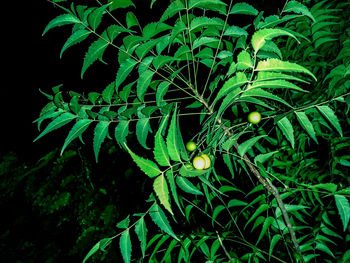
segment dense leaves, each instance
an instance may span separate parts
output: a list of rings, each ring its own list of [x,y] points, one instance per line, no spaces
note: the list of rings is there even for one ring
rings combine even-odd
[[[64,45],[62,51],[85,40],[91,32],[96,37],[90,44],[83,60],[81,77],[99,61],[109,64],[103,60],[119,61],[113,82],[102,91],[92,91],[88,95],[72,92],[66,98],[57,86],[53,90],[51,106],[43,109],[37,123],[51,119],[36,140],[76,119],[67,136],[62,153],[74,139],[79,138],[95,123],[92,141],[96,162],[110,130],[114,128],[114,138],[122,151],[134,161],[141,176],[153,183],[152,192],[146,203],[149,209],[133,216],[134,223],[123,221],[124,230],[113,237],[119,237],[120,253],[126,263],[138,258],[132,236],[135,232],[140,243],[141,257],[158,262],[171,262],[176,259],[180,262],[267,262],[273,259],[280,262],[299,262],[347,260],[349,252],[343,244],[349,244],[349,151],[350,66],[349,27],[350,4],[335,0],[326,0],[309,7],[306,2],[288,1],[277,14],[267,16],[249,3],[228,3],[218,0],[177,0],[166,3],[158,21],[145,24],[131,11],[138,6],[130,0],[93,7],[71,5],[70,9],[62,8],[63,14],[53,19],[44,30],[44,34],[56,27],[73,25],[72,34]],[[192,166],[191,160],[202,153],[209,154],[212,163],[209,170],[197,170]],[[254,111],[261,112],[262,121],[255,125],[248,123],[245,116]],[[184,138],[194,141],[199,147],[189,154],[185,148]],[[144,220],[149,217],[161,232],[157,233],[148,231]],[[101,248],[100,240],[87,254],[86,260]],[[108,15],[117,24],[104,28],[104,18]],[[104,56],[106,49],[114,50],[116,56],[111,58]],[[118,10],[126,8],[125,20],[118,17]],[[149,7],[154,8],[160,2],[152,0]],[[137,142],[142,147],[140,151],[130,141]],[[238,26],[235,18],[245,17]]]

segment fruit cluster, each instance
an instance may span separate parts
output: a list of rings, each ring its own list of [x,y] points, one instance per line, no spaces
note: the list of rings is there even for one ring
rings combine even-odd
[[[210,167],[211,163],[210,157],[206,154],[201,154],[200,156],[196,156],[193,160],[193,167],[198,170],[208,169]],[[195,151],[197,149],[197,145],[193,141],[189,141],[186,145],[187,150],[191,152]]]
[[[208,169],[210,167],[211,163],[210,157],[206,154],[202,154],[195,157],[194,158],[192,162],[194,168],[198,170]],[[252,124],[256,124],[260,122],[261,120],[261,115],[259,112],[253,111],[255,112],[251,112],[248,116],[248,121]],[[190,141],[186,144],[186,149],[191,152],[195,151],[197,148],[196,142]]]

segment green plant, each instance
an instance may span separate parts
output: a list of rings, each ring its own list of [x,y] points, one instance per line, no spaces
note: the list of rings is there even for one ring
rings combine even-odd
[[[101,2],[97,7],[71,4],[69,8],[60,6],[64,13],[50,21],[43,34],[58,26],[73,25],[72,33],[62,48],[61,55],[70,47],[88,39],[92,40],[83,60],[81,77],[85,76],[94,62],[108,60],[104,55],[107,48],[113,50],[119,65],[111,84],[97,92],[93,91],[86,95],[76,92],[63,93],[61,86],[54,87],[52,95],[44,93],[50,101],[43,109],[37,121],[40,126],[43,121],[51,120],[35,140],[74,121],[62,147],[61,154],[72,141],[81,137],[90,126],[94,126],[93,149],[97,161],[102,145],[112,130],[116,142],[132,159],[153,184],[153,193],[147,201],[148,209],[123,220],[117,225],[122,231],[98,241],[84,258],[83,263],[100,250],[104,251],[111,242],[118,238],[121,254],[125,262],[130,262],[132,257],[145,258],[153,262],[204,262],[267,262],[307,262],[321,258],[325,263],[350,256],[343,246],[336,246],[341,242],[349,243],[349,180],[348,129],[341,128],[350,124],[348,115],[349,103],[349,26],[350,4],[342,1],[322,1],[309,9],[301,2],[287,0],[279,14],[264,17],[263,13],[247,3],[224,2],[220,0],[177,0],[168,2],[159,20],[143,25],[131,10],[136,6],[131,0]],[[199,170],[192,167],[183,139],[191,133],[198,149],[213,156],[211,169]],[[251,111],[262,112],[264,117],[259,127],[251,126],[244,116]],[[136,153],[127,145],[134,129],[143,153]],[[162,231],[150,237],[145,224],[149,217]],[[132,237],[135,233],[140,242],[140,251],[132,250]],[[123,8],[127,8],[125,24],[116,14]],[[317,151],[328,146],[332,155],[318,155]],[[174,224],[169,222],[170,214],[178,224],[178,231],[173,230]],[[244,17],[245,24],[235,24],[236,17]],[[112,25],[105,25],[107,15],[111,19]],[[159,1],[151,0],[150,7],[158,5]],[[179,222],[189,227],[181,229]],[[150,139],[149,133],[154,133],[154,140]]]

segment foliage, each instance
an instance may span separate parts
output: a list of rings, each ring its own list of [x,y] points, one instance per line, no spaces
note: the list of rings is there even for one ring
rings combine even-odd
[[[350,207],[349,202],[349,105],[350,63],[349,26],[350,4],[343,1],[325,0],[307,8],[307,3],[288,1],[277,15],[266,16],[248,3],[224,2],[220,0],[176,0],[166,4],[158,20],[144,25],[132,11],[138,5],[128,1],[109,1],[93,7],[73,4],[61,8],[63,13],[49,22],[43,34],[56,27],[73,25],[72,32],[63,46],[61,55],[73,46],[86,41],[90,43],[83,60],[81,75],[92,74],[92,66],[97,62],[118,61],[117,72],[108,86],[88,93],[64,92],[61,86],[53,87],[52,94],[45,94],[50,101],[43,109],[37,121],[38,125],[49,121],[36,140],[61,127],[72,123],[62,149],[62,153],[77,137],[81,140],[86,131],[93,129],[92,142],[96,163],[105,139],[114,139],[124,153],[129,154],[147,180],[153,182],[153,191],[146,203],[148,208],[124,219],[117,226],[123,230],[109,235],[97,242],[83,260],[87,261],[117,239],[124,262],[147,260],[151,262],[269,262],[307,262],[320,259],[325,262],[348,259]],[[202,153],[208,154],[212,162],[211,169],[197,170],[191,166],[191,159]],[[260,112],[263,120],[257,125],[250,124],[245,117],[252,111]],[[184,144],[185,139],[196,142],[198,150],[188,154]],[[159,229],[160,233],[151,233],[146,218],[150,218]],[[134,137],[143,149],[139,153],[129,143]],[[125,23],[117,13],[126,8]],[[110,49],[115,51],[111,58],[103,55]],[[159,2],[152,0],[149,8],[160,6]]]

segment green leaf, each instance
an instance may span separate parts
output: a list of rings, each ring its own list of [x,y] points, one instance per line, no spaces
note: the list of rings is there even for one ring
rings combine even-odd
[[[284,12],[291,12],[304,15],[309,17],[314,23],[315,21],[315,19],[312,14],[305,5],[301,4],[300,2],[294,1],[289,1],[286,5],[284,9]]]
[[[298,39],[292,34],[284,30],[280,29],[265,28],[267,29],[262,29],[254,33],[251,40],[251,43],[254,49],[255,53],[257,53],[261,47],[265,44],[266,40],[272,40],[273,38],[285,35],[292,37],[299,43]]]
[[[165,105],[167,103],[163,101],[163,98],[167,91],[170,84],[170,83],[165,81],[163,82],[162,82],[158,85],[156,93],[156,105],[160,107]]]
[[[99,39],[97,40],[91,44],[84,58],[83,64],[81,72],[81,78],[83,78],[83,76],[87,69],[98,59],[102,60],[102,57],[105,50],[109,44],[106,40],[102,39]]]
[[[151,49],[159,42],[159,39],[154,39],[149,41],[145,43],[144,43],[137,47],[137,49],[135,51],[136,55],[138,56],[140,60],[145,56],[146,56]]]
[[[300,124],[303,128],[316,143],[318,143],[316,136],[315,131],[312,124],[305,113],[306,112],[295,112],[295,113]]]
[[[268,59],[263,61],[259,61],[257,66],[255,70],[258,71],[274,71],[279,72],[283,71],[288,72],[298,72],[307,74],[312,77],[315,81],[317,80],[313,73],[304,67],[299,65],[298,64],[280,60],[279,59],[271,58],[273,59]]]
[[[162,15],[160,19],[160,22],[164,21],[170,18],[176,14],[177,14],[181,11],[185,9],[185,7],[182,2],[183,1],[177,0],[175,1],[174,1],[170,4]]]
[[[121,83],[126,79],[133,69],[138,62],[132,59],[127,59],[126,61],[121,64],[116,76],[115,87],[117,92]]]
[[[102,20],[102,17],[105,12],[106,8],[110,5],[109,4],[105,4],[100,7],[97,8],[89,14],[88,19],[88,23],[92,29],[93,30],[95,31],[100,24]]]
[[[328,191],[332,193],[336,192],[338,186],[336,184],[330,183],[322,183],[320,184],[312,185],[311,188],[317,188],[322,189]]]
[[[232,159],[231,155],[227,154],[223,154],[223,159],[225,163],[231,174],[231,177],[233,180],[234,176],[234,171],[233,166]]]
[[[96,126],[94,132],[93,147],[95,155],[96,162],[98,162],[98,157],[101,146],[106,137],[108,133],[108,129],[110,122],[108,121],[100,121]]]
[[[248,82],[248,80],[245,74],[241,72],[237,72],[235,76],[226,81],[222,87],[219,91],[213,103],[214,104],[220,99],[227,94],[232,91],[240,87]]]
[[[243,92],[242,91],[239,87],[236,87],[230,92],[226,95],[222,102],[218,111],[217,116],[221,116],[221,115],[228,107],[232,106],[232,105],[236,98],[237,100],[239,95]]]
[[[118,223],[117,222],[117,227],[120,228],[125,229],[129,227],[130,221],[130,215],[127,216],[127,217]]]
[[[161,125],[159,125],[159,128],[155,136],[154,148],[154,152],[153,150],[155,160],[157,161],[159,165],[164,166],[171,166],[171,163],[170,163],[168,150],[164,138],[163,140],[162,132],[167,122],[167,117],[163,119]]]
[[[126,138],[129,133],[129,121],[124,120],[120,120],[118,125],[116,126],[115,131],[115,138],[117,142],[120,146],[124,146],[124,145],[126,142]]]
[[[114,82],[110,83],[103,91],[102,94],[101,94],[104,101],[110,104],[113,96],[114,95],[115,87],[115,83]]]
[[[260,233],[259,237],[256,243],[257,244],[258,244],[265,234],[268,229],[275,220],[276,219],[270,216],[266,217],[268,218],[265,218],[262,229]]]
[[[214,42],[215,46],[219,41],[219,39],[214,37],[210,37],[202,36],[204,37],[200,37],[195,40],[194,40],[192,48],[193,48],[193,50],[204,45],[207,46],[211,46]]]
[[[157,70],[170,62],[175,61],[173,60],[177,60],[173,57],[169,56],[158,56],[154,58],[153,63],[154,66]],[[167,83],[169,83],[168,81]]]
[[[182,208],[180,204],[178,196],[175,182],[174,177],[173,171],[171,169],[166,171],[166,175],[171,191],[173,198],[176,204],[183,215],[184,215]]]
[[[50,21],[43,31],[42,35],[44,35],[50,30],[53,28],[61,26],[70,24],[81,23],[81,22],[78,18],[71,14],[62,14],[64,15],[60,15]]]
[[[186,161],[189,161],[188,152],[187,154],[187,149],[185,147],[181,132],[180,127],[179,119],[177,116],[177,123],[176,128],[177,126],[176,133],[176,134],[178,145],[182,159]]]
[[[36,141],[45,135],[67,124],[77,117],[78,116],[68,112],[65,112],[57,117],[51,122],[47,125],[47,126],[34,141],[34,142]]]
[[[113,238],[105,238],[103,239],[102,239],[94,245],[85,257],[83,261],[83,263],[84,263],[93,255],[98,251],[101,249],[102,250],[104,250],[106,246],[107,246],[111,243],[112,239]]]
[[[247,97],[260,97],[268,99],[277,101],[291,108],[292,108],[292,106],[284,100],[281,98],[271,93],[259,88],[249,88],[251,89],[247,89],[242,95],[242,98]]]
[[[263,163],[273,156],[274,154],[280,152],[278,151],[272,151],[274,152],[264,153],[266,154],[261,154],[257,155],[254,159],[254,163],[257,164],[258,162]]]
[[[152,161],[138,156],[131,151],[125,143],[125,147],[139,168],[147,175],[152,178],[160,174],[161,172],[161,171],[157,165]]]
[[[285,73],[272,72],[264,71],[260,71],[257,76],[256,81],[261,81],[280,80],[292,80],[297,81],[308,84],[309,82],[291,75],[283,74]]]
[[[169,155],[172,161],[180,162],[181,160],[181,156],[179,144],[177,134],[177,128],[178,130],[177,123],[177,106],[176,104],[175,108],[171,121],[166,140]]]
[[[270,241],[269,255],[269,259],[270,259],[274,248],[278,242],[282,237],[280,234],[275,234],[272,238],[271,243]]]
[[[121,235],[119,244],[121,253],[124,261],[126,263],[130,263],[131,261],[131,257],[132,245],[131,243],[129,230],[125,230],[122,235]]]
[[[272,89],[276,88],[289,89],[295,90],[303,92],[308,92],[306,91],[294,84],[288,81],[284,80],[270,80],[268,81],[256,81],[253,83],[251,88],[267,88]]]
[[[139,119],[136,124],[136,136],[138,140],[142,147],[143,147],[146,149],[150,149],[146,144],[149,131],[150,132],[152,132],[150,124],[150,118],[145,115],[141,112],[144,107],[144,105],[138,108],[138,115]]]
[[[286,116],[276,123],[281,130],[284,135],[288,140],[291,144],[292,148],[294,148],[294,143],[295,145],[294,138],[294,132],[292,124],[290,122]]]
[[[198,195],[202,195],[204,194],[187,179],[181,176],[177,176],[176,178],[176,182],[179,187],[184,191],[191,194]]]
[[[253,62],[251,58],[249,53],[247,51],[243,50],[237,56],[237,66],[236,64],[237,70],[243,70],[251,68],[253,68]]]
[[[155,224],[163,231],[175,239],[179,241],[181,240],[176,236],[171,227],[167,218],[165,214],[162,210],[160,206],[155,203],[151,208],[149,212],[150,216]]]
[[[261,204],[263,205],[259,205],[261,206],[257,209],[256,210],[253,214],[253,215],[249,217],[249,219],[246,224],[245,227],[251,222],[259,215],[264,212],[268,209],[269,209],[269,205],[267,204]]]
[[[316,249],[317,249],[324,252],[334,258],[335,258],[334,254],[331,251],[325,244],[320,242],[316,242]]]
[[[196,177],[204,174],[208,171],[206,170],[199,170],[195,169],[192,165],[186,164],[182,166],[179,171],[180,174],[185,177]]]
[[[142,102],[144,99],[144,97],[148,87],[149,87],[150,83],[155,72],[150,70],[145,70],[139,77],[137,83],[137,96]]]
[[[238,153],[243,157],[248,150],[252,148],[257,141],[262,138],[268,136],[266,135],[262,135],[249,139],[246,141],[240,144],[237,149]]]
[[[247,31],[240,27],[236,26],[230,26],[229,28],[228,26],[224,33],[224,36],[238,37],[243,36],[248,36],[248,35]]]
[[[343,224],[343,231],[346,231],[348,223],[349,223],[350,215],[350,206],[348,201],[346,197],[345,196],[336,194],[337,195],[334,195],[335,200],[338,211],[339,214]]]
[[[161,174],[154,180],[153,187],[154,190],[159,199],[160,203],[173,215],[173,214],[170,203],[169,192],[168,187],[164,174]]]
[[[136,7],[131,0],[108,0],[109,3],[111,3],[109,6],[110,11],[112,11],[119,8],[126,8],[130,6],[132,6]]]
[[[316,107],[329,123],[331,123],[333,126],[338,132],[342,137],[343,135],[342,130],[338,119],[334,112],[330,107],[326,106],[316,106]]]
[[[236,3],[232,8],[229,13],[230,14],[237,14],[250,15],[254,15],[254,16],[258,15],[259,12],[255,8],[250,5],[246,3],[242,2],[243,3]]]
[[[190,0],[188,5],[188,9],[197,8],[203,8],[208,9],[213,11],[217,11],[222,14],[226,14],[226,4],[223,2],[219,0]]]
[[[62,154],[67,146],[75,139],[82,135],[82,134],[88,127],[92,122],[92,120],[88,119],[81,119],[77,121],[70,131],[65,141],[60,153],[62,156]]]
[[[203,17],[198,17],[194,18],[191,22],[190,29],[192,31],[198,28],[200,28],[212,26],[221,27],[224,25],[224,21],[220,19],[216,18],[210,18],[202,16]]]
[[[67,40],[63,46],[60,53],[60,58],[62,58],[62,56],[65,50],[72,46],[77,44],[81,42],[87,38],[90,34],[91,32],[87,30],[83,29],[80,30],[76,31],[75,31]]]
[[[142,253],[143,259],[145,256],[145,254],[147,242],[147,229],[143,215],[138,221],[135,226],[135,232],[139,240],[141,245],[140,245]]]
[[[134,26],[139,26],[139,23],[137,18],[134,14],[133,12],[128,12],[126,15],[126,20],[127,28],[130,28]]]

